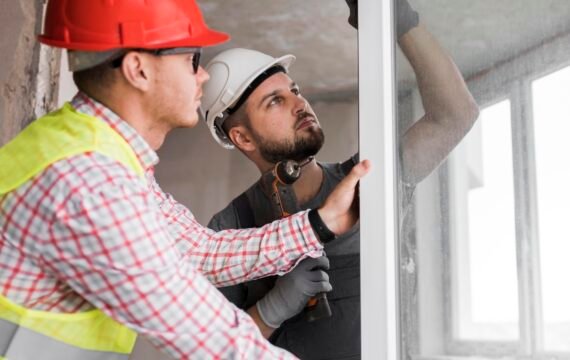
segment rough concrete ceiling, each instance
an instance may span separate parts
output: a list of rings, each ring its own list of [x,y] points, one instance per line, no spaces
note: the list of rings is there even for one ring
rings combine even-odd
[[[344,0],[200,0],[199,2],[207,21],[212,27],[229,32],[233,38],[230,42],[214,50],[215,53],[222,48],[233,47],[247,47],[266,52],[275,56],[291,52],[298,58],[292,70],[293,77],[301,84],[305,92],[326,89],[340,89],[354,86],[356,76],[357,32],[346,23],[348,12]]]
[[[294,53],[298,59],[293,68],[293,76],[304,88],[305,93],[335,92],[356,89],[356,64],[357,40],[356,32],[346,22],[348,11],[344,0],[198,0],[208,22],[213,27],[229,32],[232,36],[231,42],[206,53],[206,60],[215,52],[228,47],[249,47],[275,55]],[[570,0],[409,0],[420,13],[420,18],[450,52],[464,74],[468,75],[493,66],[497,62],[510,58],[553,37],[570,32]],[[409,83],[411,78],[409,66],[399,66],[398,79]]]

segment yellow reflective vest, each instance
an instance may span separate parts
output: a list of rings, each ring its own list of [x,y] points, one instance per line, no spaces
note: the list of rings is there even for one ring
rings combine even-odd
[[[31,310],[16,304],[0,294],[0,359],[46,359],[69,360],[127,359],[133,348],[136,338],[136,333],[107,316],[99,310],[70,314]],[[78,112],[68,102],[62,108],[35,121],[27,127],[10,142],[0,149],[0,197],[18,188],[50,165],[62,159],[87,152],[98,152],[120,162],[143,177],[144,171],[134,152],[127,142],[105,122]]]

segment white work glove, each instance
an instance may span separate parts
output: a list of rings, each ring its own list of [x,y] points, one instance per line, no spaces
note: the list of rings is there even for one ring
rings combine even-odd
[[[329,270],[329,260],[325,256],[318,258],[308,258],[300,262],[291,272],[280,277],[276,280],[275,285],[256,305],[261,318],[268,327],[277,328],[286,320],[296,315],[303,310],[310,298],[321,292],[328,292],[332,290],[327,273],[323,270]]]

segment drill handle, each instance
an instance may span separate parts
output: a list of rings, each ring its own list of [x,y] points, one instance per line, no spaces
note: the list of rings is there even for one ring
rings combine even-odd
[[[327,318],[332,316],[332,312],[325,292],[318,294],[314,297],[310,299],[305,309],[307,321],[312,322],[323,318]]]

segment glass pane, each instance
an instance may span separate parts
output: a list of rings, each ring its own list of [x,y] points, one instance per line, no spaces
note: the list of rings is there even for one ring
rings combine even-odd
[[[567,0],[470,1],[466,0],[397,0],[395,33],[401,32],[410,18],[406,3],[418,12],[420,26],[397,40],[396,71],[399,152],[399,273],[401,346],[403,359],[482,358],[543,358],[544,352],[563,352],[566,358],[570,353],[570,290],[563,282],[570,270],[567,259],[570,238],[563,219],[569,212],[568,170],[570,107],[568,70],[541,78],[570,64],[570,7]],[[470,120],[470,104],[464,100],[466,87],[480,110],[473,126],[464,127]],[[449,57],[454,62],[457,71],[449,71]]]
[[[567,137],[570,132],[570,104],[568,100],[568,92],[570,81],[570,68],[565,68],[533,82],[534,126],[536,157],[539,233],[542,297],[542,310],[544,325],[544,347],[546,351],[570,351],[570,289],[567,278],[570,273],[570,263],[567,258],[570,253],[570,234],[567,223],[570,212],[570,177],[570,167],[562,165],[567,163],[570,152],[570,143]]]
[[[457,275],[457,285],[462,291],[456,292],[456,304],[460,307],[457,320],[458,331],[456,335],[459,339],[480,340],[516,340],[518,336],[518,292],[516,268],[516,245],[514,211],[514,192],[511,130],[510,101],[503,101],[483,110],[477,123],[455,152],[466,152],[464,162],[456,162],[450,177],[451,181],[468,180],[465,189],[468,194],[462,194],[453,204],[455,211],[466,211],[466,223],[457,225],[465,235],[452,240],[466,262],[457,262],[457,268],[451,268]],[[455,174],[463,171],[467,174]]]

